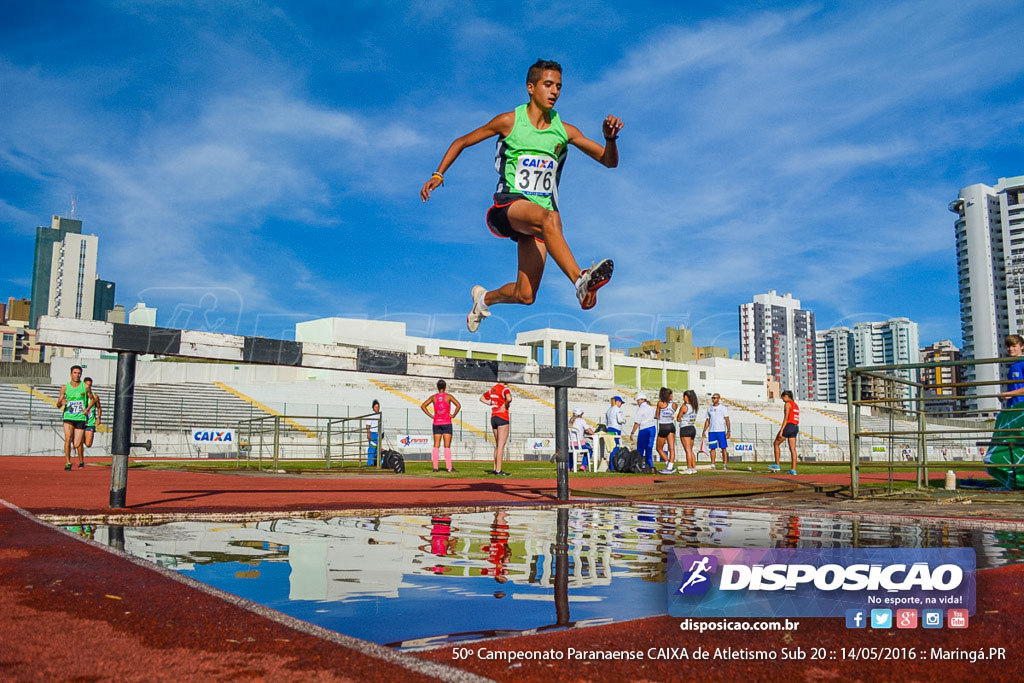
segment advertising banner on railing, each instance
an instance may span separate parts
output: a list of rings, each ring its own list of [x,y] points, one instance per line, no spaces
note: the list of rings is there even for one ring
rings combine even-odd
[[[420,451],[431,448],[433,444],[432,435],[422,435],[398,434],[397,437],[398,448],[404,450],[411,450]]]
[[[543,453],[555,453],[555,440],[552,438],[531,438],[525,440],[525,450],[530,452]]]

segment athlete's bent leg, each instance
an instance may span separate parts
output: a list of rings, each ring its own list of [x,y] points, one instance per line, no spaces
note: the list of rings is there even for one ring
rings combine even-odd
[[[547,256],[547,249],[544,244],[532,238],[523,238],[518,241],[518,270],[516,282],[507,283],[499,288],[487,293],[484,298],[484,302],[488,306],[499,303],[515,303],[529,305],[534,302],[542,277]]]
[[[508,217],[512,229],[518,233],[532,237],[542,237],[552,258],[568,278],[575,283],[582,272],[564,237],[559,212],[548,210],[528,200],[515,201],[508,209]]]
[[[66,422],[63,423],[64,437],[64,451],[66,462],[66,466],[70,468],[71,462],[71,448],[74,440],[75,432],[74,426]]]

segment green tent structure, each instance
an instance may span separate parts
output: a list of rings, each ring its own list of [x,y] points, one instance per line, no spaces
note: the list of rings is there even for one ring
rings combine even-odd
[[[990,476],[1008,489],[1024,489],[1024,468],[1020,467],[1013,468],[999,467],[999,465],[1013,464],[1018,465],[1024,464],[1024,403],[1020,403],[1015,406],[1002,411],[997,417],[991,445],[985,455],[986,471]]]

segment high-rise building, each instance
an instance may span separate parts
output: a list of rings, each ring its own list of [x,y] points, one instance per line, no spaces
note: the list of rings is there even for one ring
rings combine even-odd
[[[98,238],[93,235],[84,235],[76,233],[67,233],[62,241],[53,243],[50,273],[49,302],[47,313],[49,316],[93,320],[97,257],[98,251]]]
[[[800,308],[800,301],[793,298],[791,294],[780,296],[773,290],[765,294],[755,295],[753,302],[739,306],[740,339],[740,352],[743,360],[766,364],[773,379],[779,382],[783,390],[792,390],[796,398],[814,400],[816,396],[815,367],[815,348],[816,338],[813,312]]]
[[[816,399],[832,403],[845,403],[847,398],[845,371],[848,367],[856,365],[852,328],[840,327],[816,333]]]
[[[37,226],[31,290],[30,327],[34,329],[40,316],[49,314],[54,246],[63,242],[68,234],[81,234],[81,221],[53,215],[51,227]]]
[[[113,309],[115,296],[115,283],[97,278],[95,284],[92,320],[105,321],[107,318],[107,313]]]
[[[925,407],[928,413],[958,415],[957,411],[966,410],[966,401],[960,398],[963,394],[963,388],[952,386],[963,381],[963,366],[949,366],[920,371],[920,381],[926,385],[925,396],[932,399],[926,402]],[[921,363],[947,362],[959,360],[961,356],[960,351],[951,340],[942,340],[920,349]]]
[[[902,365],[919,363],[918,324],[906,318],[894,318],[886,321],[858,323],[851,328],[847,327],[833,328],[817,334],[816,376],[819,400],[846,402],[845,372],[848,367],[867,366]],[[897,370],[894,374],[903,379],[916,382],[916,372],[912,370]],[[911,396],[910,386],[902,385],[890,392],[889,396]]]
[[[995,187],[979,183],[961,189],[949,208],[956,215],[955,228],[964,358],[979,359],[1003,357],[1003,337],[1008,334],[1021,334],[1024,329],[1024,175],[1010,178],[1000,178]],[[999,381],[999,365],[983,365],[976,369],[968,367],[964,377],[969,381]],[[993,396],[971,401],[971,407],[990,414],[1000,407],[997,399]],[[991,388],[970,393],[996,393]]]

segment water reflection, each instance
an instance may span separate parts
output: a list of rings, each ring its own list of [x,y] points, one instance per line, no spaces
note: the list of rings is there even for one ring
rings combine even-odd
[[[184,522],[151,527],[101,527],[82,531],[133,554],[300,618],[344,633],[400,647],[421,647],[473,638],[609,622],[665,613],[665,554],[671,547],[911,547],[970,546],[976,548],[979,568],[1024,561],[1024,532],[956,529],[945,525],[878,525],[847,518],[781,515],[769,512],[718,510],[650,505],[548,510],[516,509],[477,513],[390,516],[378,518],[288,519],[237,524]]]

